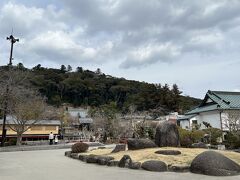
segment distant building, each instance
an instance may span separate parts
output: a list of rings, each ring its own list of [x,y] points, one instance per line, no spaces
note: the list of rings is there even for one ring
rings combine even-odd
[[[169,113],[168,115],[158,117],[157,120],[162,121],[170,121],[176,124],[178,119],[179,118],[183,116],[184,115],[179,115],[178,112],[171,112],[173,113]]]
[[[69,113],[72,118],[76,119],[74,126],[78,127],[80,131],[81,130],[84,128],[87,128],[87,130],[90,130],[90,126],[93,122],[93,119],[89,117],[88,113],[88,109],[82,108],[78,108],[68,107],[66,111]]]
[[[240,92],[236,92],[216,91],[210,91],[210,90],[206,93],[205,97],[199,106],[188,112],[182,117],[178,117],[178,125],[185,129],[189,129],[190,130],[196,126],[200,126],[200,129],[204,129],[207,127],[203,124],[208,124],[212,127],[220,129],[224,131],[229,131],[229,130],[233,125],[230,120],[231,117],[234,113],[236,118],[240,118],[239,113],[240,115]],[[237,127],[240,123],[240,119],[236,119]]]
[[[65,109],[65,114],[68,114],[72,120],[72,121],[68,126],[64,126],[63,132],[64,136],[65,139],[78,140],[88,141],[91,135],[91,126],[93,122],[93,119],[89,117],[88,113],[88,109],[82,108],[77,108],[66,106]]]
[[[49,135],[51,131],[54,134],[59,134],[59,132],[61,124],[60,120],[39,120],[38,122],[31,127],[25,132],[23,134],[23,140],[37,140],[48,139],[48,135]],[[10,117],[8,116],[6,120],[7,138],[11,138],[16,137],[16,132],[11,129],[9,125],[16,125],[14,120]],[[2,131],[3,119],[0,119],[0,138],[2,134]]]

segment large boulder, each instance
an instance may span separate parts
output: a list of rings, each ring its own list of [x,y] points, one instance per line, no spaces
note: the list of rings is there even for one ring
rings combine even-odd
[[[98,160],[96,155],[93,155],[91,154],[85,157],[85,161],[88,163],[97,163],[97,159]]]
[[[107,165],[109,161],[113,160],[114,158],[110,156],[98,156],[96,157],[97,159],[97,163],[100,165]]]
[[[111,153],[116,153],[121,151],[125,151],[126,149],[126,144],[117,144]]]
[[[179,132],[176,124],[172,123],[174,122],[165,121],[157,126],[156,130],[155,139],[155,143],[160,147],[170,146],[171,147],[178,147],[180,144]]]
[[[155,143],[149,139],[128,139],[127,143],[128,145],[128,150],[135,150],[147,148],[152,148],[157,147]]]
[[[236,163],[230,159],[219,153],[214,151],[206,151],[200,154],[195,158],[193,160],[190,167],[190,171],[194,173],[207,175],[218,176],[227,176],[236,175],[240,174],[240,166]]]
[[[169,155],[177,155],[181,154],[181,152],[177,150],[159,150],[155,152],[156,154]]]
[[[166,163],[165,163],[161,161],[153,160],[148,160],[150,161],[145,161],[144,164],[143,162],[141,167],[146,170],[151,171],[162,172],[167,171],[168,168],[167,167]]]
[[[128,167],[132,164],[132,160],[130,156],[128,155],[124,155],[121,159],[118,164],[118,166],[122,168],[127,167]]]

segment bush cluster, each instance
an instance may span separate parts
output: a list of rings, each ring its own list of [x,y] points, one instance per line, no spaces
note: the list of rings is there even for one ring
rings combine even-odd
[[[218,142],[219,137],[222,137],[223,132],[222,131],[222,130],[215,128],[209,128],[201,130],[192,130],[192,131],[180,128],[179,129],[180,143],[182,147],[191,147],[193,143],[204,142],[204,143],[208,143],[214,146],[215,145],[217,145],[221,142]],[[225,136],[225,138],[223,142],[221,143],[223,144],[229,149],[236,149],[240,148],[240,132],[232,133],[233,132],[228,132]],[[204,137],[207,133],[208,135],[208,139],[205,139]]]
[[[86,152],[88,150],[89,146],[89,145],[85,143],[80,142],[78,143],[74,143],[76,144],[72,145],[72,149],[71,147],[72,150],[72,153],[79,153]]]
[[[214,128],[210,128],[202,130],[195,130],[191,131],[180,128],[179,127],[180,143],[182,147],[191,147],[192,144],[195,143],[207,141],[207,142],[204,143],[210,143],[212,145],[216,145],[218,144],[217,139],[220,137],[222,137],[222,131],[220,129]],[[204,139],[204,137],[207,133],[209,136],[209,138],[208,139]]]
[[[225,137],[225,141],[224,143],[227,148],[231,149],[235,149],[240,148],[240,132],[238,133],[227,133]]]
[[[191,147],[193,143],[196,143],[202,141],[202,137],[203,138],[205,133],[203,131],[199,130],[190,131],[185,129],[179,128],[180,143],[182,147]]]
[[[211,142],[208,142],[212,145],[216,145],[219,144],[218,139],[220,137],[222,137],[222,132],[223,134],[222,130],[215,128],[209,128],[202,130],[205,134],[209,134],[211,136],[209,140]]]

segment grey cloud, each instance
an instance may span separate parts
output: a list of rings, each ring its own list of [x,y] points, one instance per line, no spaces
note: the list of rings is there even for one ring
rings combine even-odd
[[[220,39],[215,42],[210,43],[207,41],[197,40],[193,41],[193,37],[200,36],[205,33],[219,33],[224,35],[224,31],[232,28],[238,19],[240,11],[240,2],[235,0],[231,1],[222,0],[222,1],[213,2],[208,0],[200,1],[158,1],[154,0],[150,1],[141,0],[103,1],[83,1],[63,0],[64,5],[68,6],[68,11],[73,17],[74,21],[85,24],[86,28],[85,36],[89,38],[97,38],[100,31],[110,34],[121,34],[121,43],[116,43],[113,37],[113,42],[117,45],[112,50],[112,58],[117,58],[119,54],[118,51],[120,50],[124,61],[120,62],[120,67],[135,67],[154,63],[158,61],[166,62],[168,58],[157,57],[153,54],[145,61],[141,61],[127,57],[129,52],[133,51],[137,47],[141,47],[147,44],[154,44],[156,43],[162,45],[166,43],[171,43],[177,46],[182,46],[182,51],[178,53],[198,53],[201,57],[201,53],[208,54],[216,53],[224,48],[225,41]]]

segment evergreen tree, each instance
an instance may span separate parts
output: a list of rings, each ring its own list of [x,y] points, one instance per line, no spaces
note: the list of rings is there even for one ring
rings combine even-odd
[[[65,73],[66,71],[66,66],[65,65],[61,65],[61,68],[60,69],[62,73]]]
[[[77,67],[76,70],[78,73],[83,73],[83,68],[81,67]]]
[[[177,111],[181,110],[179,109],[180,107],[179,108],[180,100],[180,94],[182,93],[179,89],[177,85],[178,84],[173,84],[171,92],[172,92],[173,96],[173,105],[172,105],[174,110]]]
[[[71,72],[72,70],[72,69],[71,65],[68,65],[67,68],[67,72]]]
[[[17,67],[19,70],[24,70],[25,68],[23,64],[24,63],[19,63],[18,62]]]

